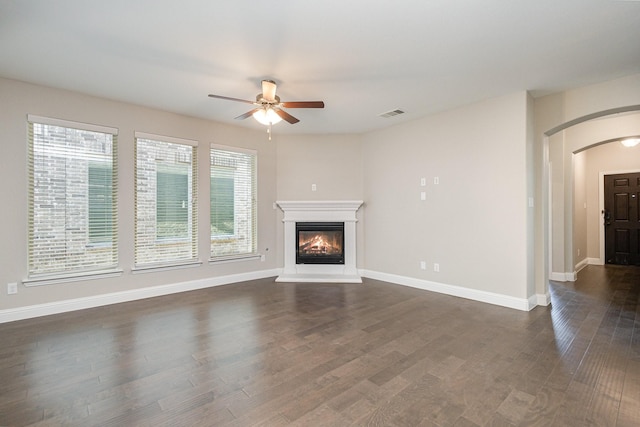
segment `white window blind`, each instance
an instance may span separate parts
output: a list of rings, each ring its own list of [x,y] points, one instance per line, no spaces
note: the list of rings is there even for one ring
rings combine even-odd
[[[254,151],[231,148],[213,145],[210,151],[210,177],[211,183],[210,198],[211,258],[249,255],[256,254],[257,250],[256,202],[257,204],[256,183],[257,155]]]
[[[28,270],[30,279],[51,276],[71,276],[78,273],[113,270],[117,268],[117,137],[117,129],[101,126],[28,115],[29,213],[28,246],[29,265]]]
[[[135,156],[135,231],[135,266],[140,267],[172,265],[197,261],[197,142],[175,138],[136,133]]]

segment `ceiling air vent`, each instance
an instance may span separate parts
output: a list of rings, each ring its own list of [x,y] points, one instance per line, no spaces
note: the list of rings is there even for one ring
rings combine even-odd
[[[402,114],[404,114],[404,111],[397,109],[395,110],[394,110],[379,114],[379,117],[386,118],[388,118]]]

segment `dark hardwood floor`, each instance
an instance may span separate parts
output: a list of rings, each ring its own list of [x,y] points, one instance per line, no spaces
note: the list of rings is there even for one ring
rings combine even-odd
[[[537,307],[529,313],[366,279],[364,284],[283,284],[267,279],[0,325],[0,426],[8,426],[460,426],[640,426],[640,271],[639,267],[588,266],[574,283],[551,283],[552,307]]]

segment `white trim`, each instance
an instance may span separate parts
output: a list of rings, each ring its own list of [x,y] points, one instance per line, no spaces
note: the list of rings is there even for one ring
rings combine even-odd
[[[56,126],[71,128],[114,135],[118,135],[118,129],[116,128],[93,124],[78,122],[61,119],[52,118],[28,114],[27,117],[27,122]]]
[[[566,277],[564,273],[555,272],[551,272],[549,275],[549,280],[563,282],[567,281],[566,280],[565,276]]]
[[[573,272],[554,272],[550,273],[549,278],[549,280],[563,282],[572,282],[577,280],[577,272],[575,271]]]
[[[276,282],[293,283],[362,283],[361,277],[357,274],[346,274],[340,271],[334,274],[325,272],[315,273],[310,269],[305,269],[309,272],[290,274],[292,275],[281,274],[276,278]]]
[[[314,200],[310,201],[276,201],[276,203],[283,211],[285,215],[283,221],[300,221],[315,220],[318,216],[320,221],[326,220],[326,212],[334,213],[338,216],[346,221],[357,221],[356,216],[356,211],[365,203],[361,200]]]
[[[251,155],[257,156],[258,153],[257,150],[250,149],[224,145],[212,143],[210,145],[210,149],[214,149],[216,150],[234,152]]]
[[[152,272],[164,271],[188,268],[197,267],[201,266],[202,262],[198,260],[196,261],[191,261],[183,263],[167,264],[144,265],[138,266],[134,266],[131,270],[133,274],[145,273]]]
[[[198,141],[194,140],[187,139],[168,136],[154,134],[136,131],[135,130],[134,135],[136,139],[145,139],[154,141],[172,143],[177,144],[188,145],[196,147],[198,146]]]
[[[245,254],[241,255],[233,255],[223,256],[211,258],[208,260],[209,264],[217,264],[239,262],[246,261],[261,260],[263,255],[261,254]]]
[[[9,309],[0,310],[0,324],[15,321],[68,312],[126,302],[224,285],[253,280],[275,277],[282,273],[281,269],[267,270],[201,279],[192,281],[157,286],[88,297],[73,299]],[[515,309],[523,311],[529,311],[537,305],[547,306],[550,302],[550,297],[548,293],[543,295],[537,294],[527,299],[517,298],[500,294],[466,288],[407,277],[371,271],[362,269],[358,271],[361,276],[373,279],[439,293]]]
[[[369,278],[439,293],[468,299],[472,300],[524,311],[530,311],[541,297],[537,295],[527,298],[518,298],[500,294],[457,286],[445,284],[419,279],[367,270],[363,270],[363,276]]]
[[[0,324],[3,323],[44,316],[103,306],[125,302],[207,288],[234,283],[267,278],[276,276],[280,273],[278,269],[260,271],[208,278],[191,281],[151,287],[81,298],[53,302],[10,309],[0,310]]]
[[[577,263],[575,267],[576,274],[578,273],[589,264],[589,260],[590,259],[586,258]]]
[[[545,275],[551,280],[553,265],[553,174],[553,165],[550,159],[549,148],[550,142],[549,137],[545,137],[544,143],[545,145],[545,157],[546,163],[545,163],[547,179],[547,192],[545,225],[546,229],[546,249],[547,253],[546,262]],[[545,278],[545,286],[548,290],[548,286]]]
[[[53,275],[36,276],[25,279],[22,282],[25,287],[31,287],[55,284],[65,283],[88,280],[107,278],[120,276],[124,273],[122,269],[109,269],[111,270],[90,271],[81,273]]]
[[[604,265],[604,263],[602,259],[596,258],[588,258],[588,264],[591,265]]]
[[[536,294],[536,301],[537,305],[543,306],[547,306],[551,304],[551,300],[549,292],[548,291],[544,294]]]

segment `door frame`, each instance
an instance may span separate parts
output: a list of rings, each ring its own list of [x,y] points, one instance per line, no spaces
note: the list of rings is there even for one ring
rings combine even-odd
[[[604,175],[611,175],[633,173],[640,173],[640,169],[635,169],[633,170],[626,170],[604,171],[599,171],[599,212],[602,212],[604,209]],[[601,223],[601,225],[599,228],[599,248],[600,252],[599,265],[605,265],[605,235],[604,228]]]

